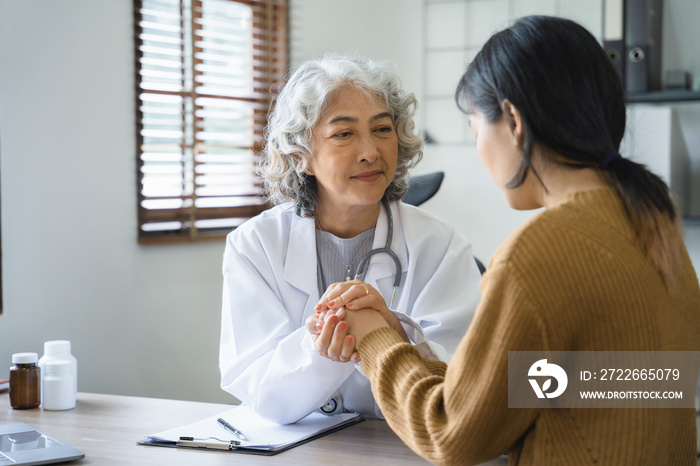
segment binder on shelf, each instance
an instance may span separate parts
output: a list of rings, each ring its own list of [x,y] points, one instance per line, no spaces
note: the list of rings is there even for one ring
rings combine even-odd
[[[625,0],[604,0],[603,23],[603,48],[610,59],[624,86],[625,80],[626,45],[625,43]]]
[[[662,5],[662,0],[624,0],[624,12],[625,22],[624,26],[625,48],[626,55],[625,60],[625,85],[627,92],[647,92],[661,89],[661,73]]]

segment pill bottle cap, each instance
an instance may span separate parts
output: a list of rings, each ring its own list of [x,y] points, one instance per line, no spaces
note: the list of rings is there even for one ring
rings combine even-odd
[[[57,375],[68,374],[72,373],[72,363],[69,361],[50,361],[45,364],[44,369],[46,376],[51,375]]]
[[[13,364],[25,364],[36,363],[38,360],[38,354],[31,352],[27,352],[23,353],[14,353],[12,356],[12,360]]]
[[[55,340],[51,341],[46,341],[44,344],[44,355],[53,355],[70,354],[71,350],[71,342],[66,340]]]

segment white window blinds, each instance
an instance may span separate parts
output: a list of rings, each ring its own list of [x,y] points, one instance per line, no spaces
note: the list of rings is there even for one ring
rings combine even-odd
[[[270,91],[272,84],[282,81],[287,67],[287,0],[134,0],[137,71],[138,221],[140,242],[180,241],[219,237],[267,207],[262,196],[261,184],[255,173],[256,160],[263,144],[263,130],[271,98]]]

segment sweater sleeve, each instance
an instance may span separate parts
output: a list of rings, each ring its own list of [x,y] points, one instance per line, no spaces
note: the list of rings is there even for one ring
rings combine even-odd
[[[523,435],[535,421],[538,412],[534,409],[508,409],[508,351],[542,350],[543,324],[536,317],[526,294],[513,278],[512,271],[506,274],[506,264],[492,264],[482,283],[482,299],[471,327],[458,346],[456,353],[443,376],[418,355],[415,349],[403,342],[395,332],[388,328],[379,329],[366,336],[359,344],[363,371],[370,379],[374,396],[391,427],[415,452],[435,464],[478,464],[506,453],[515,447]]]

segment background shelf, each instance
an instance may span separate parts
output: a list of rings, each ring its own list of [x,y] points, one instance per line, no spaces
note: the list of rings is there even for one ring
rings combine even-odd
[[[675,89],[671,90],[667,90],[648,92],[644,92],[628,93],[628,103],[648,103],[659,102],[657,103],[670,102],[700,101],[700,91],[695,91],[680,89]]]

